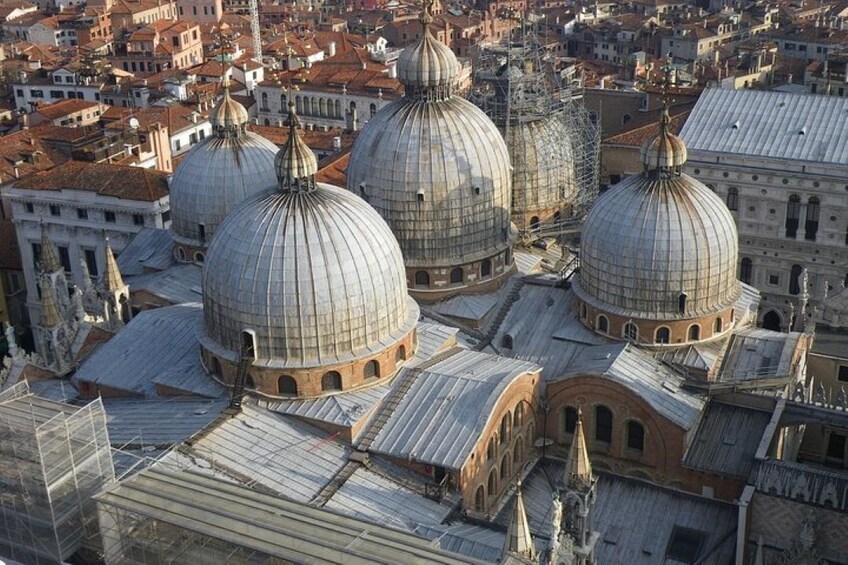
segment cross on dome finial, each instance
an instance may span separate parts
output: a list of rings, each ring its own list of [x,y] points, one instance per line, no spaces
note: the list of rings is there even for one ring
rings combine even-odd
[[[288,116],[289,136],[283,148],[278,152],[275,163],[280,191],[287,193],[295,193],[310,192],[316,188],[314,177],[318,170],[317,159],[312,151],[301,138],[298,130],[299,122],[295,109],[295,104],[290,99]]]
[[[425,32],[427,27],[433,22],[433,18],[431,10],[434,0],[423,0],[423,8],[421,18],[421,23],[425,26]]]
[[[666,59],[666,63],[661,69],[664,77],[660,83],[662,96],[662,110],[660,115],[659,132],[655,137],[646,140],[640,151],[646,174],[653,176],[661,175],[666,176],[674,174],[678,175],[682,173],[682,167],[687,158],[687,149],[682,139],[670,132],[671,121],[669,113],[670,100],[669,95],[669,89],[673,84],[673,76],[672,57],[670,52]]]

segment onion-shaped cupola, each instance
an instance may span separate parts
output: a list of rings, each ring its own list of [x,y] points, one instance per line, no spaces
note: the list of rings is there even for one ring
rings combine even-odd
[[[227,213],[246,198],[275,189],[276,181],[274,162],[278,147],[258,134],[247,131],[248,114],[244,106],[231,97],[229,79],[222,77],[223,95],[211,112],[209,119],[213,134],[196,145],[183,157],[170,182],[171,225],[176,257],[182,261],[203,262],[209,244]]]
[[[206,368],[232,383],[243,344],[248,344],[252,355],[248,383],[266,395],[308,397],[361,387],[388,376],[414,352],[418,305],[408,295],[401,252],[387,224],[365,201],[341,188],[314,181],[318,166],[314,155],[299,136],[294,108],[290,105],[288,141],[276,157],[277,189],[242,203],[223,222],[209,250],[203,277],[204,323],[201,340]]]
[[[657,135],[644,143],[641,149],[644,172],[627,178],[600,196],[592,208],[584,225],[581,240],[579,276],[572,285],[579,299],[581,320],[598,332],[647,344],[676,345],[716,337],[731,328],[734,320],[734,306],[741,292],[737,278],[738,238],[734,219],[721,199],[705,185],[681,171],[687,156],[685,143],[670,131],[668,112],[664,110]]]
[[[485,291],[496,288],[513,268],[510,225],[511,175],[509,153],[497,128],[481,110],[455,93],[460,64],[452,51],[433,36],[430,30],[431,14],[426,6],[422,18],[423,32],[421,38],[402,52],[397,64],[398,77],[405,89],[404,97],[381,109],[363,128],[354,144],[347,173],[347,188],[366,200],[386,221],[397,238],[404,256],[408,283],[414,297],[425,300],[436,300],[467,291]]]

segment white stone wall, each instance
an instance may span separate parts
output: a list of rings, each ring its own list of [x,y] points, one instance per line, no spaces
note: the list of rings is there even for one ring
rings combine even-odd
[[[288,101],[291,96],[296,100],[301,99],[297,109],[299,120],[305,125],[311,124],[315,127],[347,128],[346,113],[352,106],[356,108],[358,116],[358,130],[371,118],[372,106],[376,112],[394,100],[379,97],[376,93],[372,96],[362,94],[336,93],[303,90],[290,92],[283,102],[280,88],[275,86],[258,86],[254,92],[259,125],[275,125],[285,123],[288,113]],[[338,101],[338,113],[336,110]]]
[[[185,153],[193,147],[204,138],[211,136],[212,132],[212,127],[208,119],[198,119],[197,123],[175,133],[171,133],[170,140],[171,144],[172,156],[177,156]]]

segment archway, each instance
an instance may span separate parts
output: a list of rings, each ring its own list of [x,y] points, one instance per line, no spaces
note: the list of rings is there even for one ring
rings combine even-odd
[[[767,312],[763,318],[762,325],[763,328],[775,331],[781,331],[781,319],[779,314],[775,310],[771,310]]]

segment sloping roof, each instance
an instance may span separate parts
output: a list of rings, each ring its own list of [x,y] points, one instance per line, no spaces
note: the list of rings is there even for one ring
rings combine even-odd
[[[47,170],[55,166],[69,161],[68,157],[60,152],[53,149],[43,142],[39,133],[41,129],[37,128],[32,130],[25,130],[4,136],[0,145],[0,183],[5,183],[18,178],[22,179],[37,172]]]
[[[698,419],[704,404],[702,399],[684,390],[682,386],[684,379],[669,369],[647,352],[625,343],[588,347],[578,354],[562,375],[566,379],[578,376],[595,375],[607,378],[629,389],[646,402],[660,414],[687,430],[693,427]]]
[[[471,563],[475,561],[436,549],[427,541],[415,536],[378,525],[369,524],[337,513],[253,491],[249,489],[194,473],[168,471],[152,467],[125,481],[112,485],[95,497],[99,504],[122,509],[178,526],[186,533],[193,532],[219,540],[234,549],[239,547],[259,552],[271,561],[276,557],[286,562],[356,564],[440,564]]]
[[[153,170],[136,167],[77,161],[72,161],[64,165],[41,172],[15,183],[14,187],[22,189],[59,191],[65,189],[95,192],[102,196],[110,196],[123,199],[154,202],[168,196],[167,173]]]
[[[154,399],[104,398],[103,402],[106,413],[110,443],[117,447],[135,446],[148,448],[154,446],[161,448],[176,444],[186,440],[213,422],[227,405],[227,400],[185,399],[176,397],[164,400]]]
[[[523,361],[464,350],[428,368],[419,374],[371,445],[370,450],[403,459],[410,459],[451,469],[461,469],[480,437],[495,405],[510,384],[524,374],[541,371],[541,367]]]
[[[781,378],[786,379],[790,378],[794,355],[798,342],[803,335],[797,332],[783,333],[760,328],[746,328],[734,333],[722,359],[717,378],[723,382],[737,382],[752,380]]]
[[[614,135],[604,140],[604,145],[620,145],[640,147],[646,139],[654,139],[659,133],[660,124],[658,120],[654,120],[654,122]],[[691,108],[687,104],[687,108],[682,111],[671,109],[671,121],[669,125],[669,130],[673,135],[678,135],[691,112]]]
[[[772,415],[770,412],[726,404],[713,400],[709,404],[691,442],[684,458],[684,464],[689,468],[747,479],[753,466],[755,454]]]
[[[171,304],[179,304],[198,301],[202,299],[202,288],[201,284],[202,268],[194,264],[175,264],[164,270],[140,274],[128,279],[128,283],[132,292],[144,291],[162,299]]]
[[[202,317],[202,307],[195,303],[143,311],[109,341],[98,348],[81,366],[73,377],[74,382],[85,382],[122,391],[139,396],[154,396],[156,382],[184,390],[186,385],[181,382],[191,377],[198,394],[212,398],[218,398],[224,389],[207,374],[200,363],[199,346],[194,330]],[[168,374],[176,377],[174,383],[160,381]]]
[[[5,270],[22,270],[22,261],[14,223],[10,218],[2,218],[0,221],[0,269]]]
[[[99,108],[101,104],[98,102],[92,102],[74,98],[55,102],[51,104],[39,106],[36,112],[48,119],[53,120],[81,111],[88,109]]]
[[[819,95],[752,90],[735,90],[714,88],[706,90],[699,99],[681,132],[691,157],[700,153],[720,153],[763,157],[782,160],[848,165],[848,99]]]
[[[158,228],[143,228],[121,252],[117,259],[118,266],[123,276],[141,275],[146,270],[164,270],[171,266],[175,261],[173,257],[173,240],[169,230]]]

